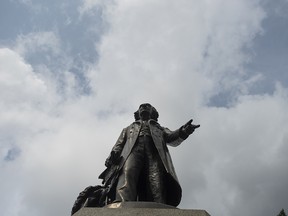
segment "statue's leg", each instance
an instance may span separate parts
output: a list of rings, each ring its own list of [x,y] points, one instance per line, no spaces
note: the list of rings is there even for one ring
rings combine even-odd
[[[146,178],[146,187],[148,201],[151,201],[166,204],[166,190],[164,177],[165,169],[160,157],[155,146],[154,147],[154,143],[145,146],[146,157],[147,165],[145,169],[147,173]]]
[[[139,177],[140,174],[143,166],[143,159],[144,161],[143,152],[143,145],[140,144],[142,143],[136,143],[132,151],[128,157],[124,165],[120,176],[118,182],[116,190],[116,197],[115,201],[117,202],[132,201],[136,201],[137,199],[137,188]]]

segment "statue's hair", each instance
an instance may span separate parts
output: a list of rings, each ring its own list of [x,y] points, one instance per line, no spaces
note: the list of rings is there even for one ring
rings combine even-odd
[[[155,107],[152,106],[152,111],[150,115],[150,118],[156,121],[158,121],[159,114]],[[139,109],[135,112],[134,113],[134,117],[136,121],[139,120],[140,120],[140,118]]]

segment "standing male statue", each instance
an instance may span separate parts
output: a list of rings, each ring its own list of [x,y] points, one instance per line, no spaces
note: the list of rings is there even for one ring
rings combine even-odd
[[[171,131],[167,128],[161,126],[157,121],[159,116],[157,110],[151,104],[146,103],[140,105],[139,109],[134,113],[135,121],[129,127],[124,128],[105,163],[107,167],[117,164],[122,157],[122,165],[120,165],[120,171],[116,191],[115,202],[136,201],[148,201],[161,203],[176,206],[180,203],[181,197],[181,189],[172,162],[167,145],[173,146],[177,146],[198,128],[201,125],[193,125],[191,120],[177,130]]]
[[[103,181],[103,186],[90,186],[80,193],[72,209],[72,215],[83,206],[92,207],[100,207],[115,202],[140,201],[146,201],[167,204],[172,206],[176,206],[181,202],[182,191],[178,181],[167,145],[176,147],[198,128],[201,125],[192,125],[192,119],[175,131],[171,131],[167,128],[163,127],[157,122],[159,115],[156,109],[148,103],[140,105],[139,109],[134,113],[135,121],[129,127],[124,128],[105,163],[107,169],[99,176]]]

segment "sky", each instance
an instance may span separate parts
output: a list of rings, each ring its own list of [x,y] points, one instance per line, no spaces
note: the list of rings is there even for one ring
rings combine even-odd
[[[204,209],[212,216],[275,216],[283,209],[288,212],[288,27],[288,0],[144,0],[5,0],[0,2],[0,190],[2,195],[0,199],[1,216],[55,216],[69,215],[73,204],[79,193],[88,186],[102,184],[98,177],[105,168],[104,163],[123,128],[134,122],[133,114],[141,103],[151,103],[159,112],[159,124],[175,131],[190,119],[202,126],[177,148],[169,148],[183,192],[180,209]]]

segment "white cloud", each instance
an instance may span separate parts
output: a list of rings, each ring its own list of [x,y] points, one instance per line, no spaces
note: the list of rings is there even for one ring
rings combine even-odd
[[[16,44],[15,50],[22,55],[24,55],[28,53],[39,52],[39,51],[46,52],[50,52],[56,55],[60,53],[60,43],[59,39],[55,33],[55,32],[48,31],[50,32],[45,32],[39,31],[41,32],[33,32],[26,35],[19,35],[17,39]]]
[[[74,56],[71,56],[69,48],[64,46],[65,40],[61,39],[57,32],[49,31],[40,31],[38,32],[33,32],[23,35],[18,36],[13,49],[26,60],[25,61],[29,62],[38,76],[45,81],[47,85],[59,94],[58,96],[65,98],[73,98],[77,97],[83,93],[82,89],[86,87],[80,85],[86,82],[85,80],[86,76],[83,68],[89,67],[90,63],[83,60],[80,53],[76,60]],[[76,61],[82,61],[82,71],[78,71],[78,66]]]
[[[242,1],[238,3],[227,1],[216,3],[212,1],[197,3],[193,1],[147,1],[143,2],[135,1],[121,1],[105,11],[104,16],[108,21],[110,29],[101,42],[98,47],[100,58],[97,68],[90,73],[92,87],[102,100],[122,101],[126,104],[127,93],[130,103],[135,98],[135,105],[143,101],[161,101],[163,106],[174,107],[175,102],[181,107],[186,107],[190,109],[198,104],[206,103],[212,95],[224,90],[228,91],[240,85],[242,90],[250,82],[242,83],[246,73],[242,65],[248,61],[249,56],[243,52],[243,47],[250,43],[254,36],[261,31],[260,23],[264,17],[264,13],[255,1]],[[192,101],[187,105],[187,100]],[[156,88],[158,94],[154,93]],[[117,88],[117,94],[114,93]]]
[[[3,193],[10,194],[8,200],[6,196],[0,203],[5,215],[32,215],[65,214],[69,211],[78,193],[87,185],[101,183],[96,179],[104,167],[104,161],[114,141],[118,137],[118,130],[122,125],[114,128],[110,126],[112,119],[107,116],[104,122],[101,112],[102,107],[98,108],[94,96],[69,97],[61,101],[64,97],[58,94],[54,86],[58,86],[50,82],[58,82],[58,78],[54,76],[54,80],[47,76],[40,70],[36,73],[30,65],[16,52],[4,47],[0,52],[0,70],[1,76],[0,85],[1,89],[0,116],[1,152],[0,156],[1,160],[0,166],[1,172],[5,178],[1,178],[0,188]],[[114,116],[112,123],[123,122],[123,116]],[[87,164],[100,164],[95,168],[95,175],[91,175],[91,167]],[[68,86],[74,86],[72,80]],[[70,79],[68,73],[65,79]],[[17,154],[11,155],[17,149]],[[111,136],[109,132],[117,135]]]
[[[4,175],[1,179],[1,191],[6,194],[10,194],[9,198],[5,197],[5,200],[1,200],[1,207],[4,211],[4,215],[18,215],[21,204],[21,194],[22,186],[19,181],[26,170],[22,170],[19,166],[9,161],[5,162],[5,158],[11,149],[15,149],[19,152],[10,159],[17,159],[22,154],[22,150],[25,146],[27,140],[31,140],[30,136],[42,127],[44,125],[39,124],[40,118],[42,118],[41,109],[47,105],[45,98],[48,91],[45,82],[37,77],[33,71],[31,66],[25,62],[21,56],[11,49],[3,48],[0,51],[0,72],[1,76],[0,81],[0,86],[1,90],[0,97],[0,109],[1,113],[0,117],[1,151],[1,175]],[[13,206],[15,203],[15,209]]]
[[[94,10],[92,9],[106,8],[112,5],[113,4],[113,0],[82,0],[82,4],[78,9],[78,10],[81,16],[82,15],[86,13],[90,13]]]
[[[27,64],[21,56],[11,49],[3,48],[0,51],[0,74],[1,72],[0,85],[1,90],[0,92],[1,130],[1,138],[2,142],[1,149],[1,158],[4,157],[11,147],[18,148],[20,143],[27,137],[29,137],[29,133],[39,130],[39,123],[43,110],[48,111],[51,107],[48,106],[55,101],[50,98],[53,93],[52,89],[49,89],[44,80],[40,79],[34,72],[31,65]]]
[[[199,136],[192,146],[188,148],[185,152],[191,152],[188,158],[194,158],[194,156],[203,163],[200,169],[206,175],[206,188],[199,192],[196,189],[196,194],[191,188],[191,196],[196,200],[195,207],[199,206],[210,209],[211,215],[237,215],[248,214],[255,215],[272,214],[279,209],[285,207],[285,200],[287,200],[287,191],[285,192],[287,176],[284,166],[288,161],[283,156],[287,150],[286,144],[288,132],[287,127],[287,115],[285,110],[288,108],[287,99],[287,89],[279,88],[274,95],[252,96],[245,96],[241,98],[235,107],[229,109],[225,108],[211,108],[200,110],[201,127],[199,131]],[[191,170],[199,168],[192,166]],[[206,158],[199,158],[199,154]],[[189,205],[187,198],[185,204]],[[262,207],[267,203],[267,208]],[[282,188],[283,192],[278,192]],[[269,203],[274,203],[269,207]],[[247,208],[242,209],[243,205]]]
[[[0,70],[1,74],[0,83],[1,90],[0,92],[3,105],[18,104],[22,102],[28,102],[27,100],[33,101],[33,103],[37,103],[37,100],[41,99],[45,94],[47,90],[45,83],[34,74],[30,65],[25,63],[23,59],[20,55],[13,51],[6,48],[0,49]]]

